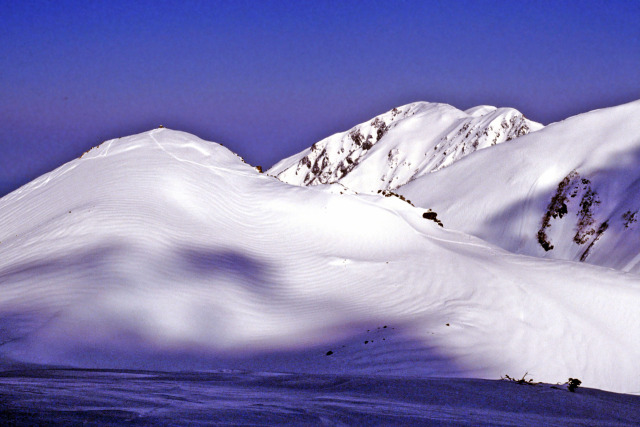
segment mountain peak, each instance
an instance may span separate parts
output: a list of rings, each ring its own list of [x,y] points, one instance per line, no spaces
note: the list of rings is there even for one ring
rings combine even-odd
[[[215,164],[220,166],[245,162],[242,158],[220,144],[203,140],[191,134],[184,132],[161,127],[127,137],[108,140],[84,153],[80,158],[85,159],[120,155],[128,152],[137,155],[142,155],[146,152],[158,150],[162,151],[168,155],[184,161],[191,161],[211,166]]]
[[[268,173],[287,183],[298,185],[315,185],[339,182],[354,190],[370,192],[394,189],[421,175],[441,169],[477,150],[510,140],[542,128],[540,124],[530,121],[515,109],[484,106],[475,107],[464,112],[448,104],[421,102],[414,102],[391,110],[344,132],[333,135],[312,145],[309,149],[283,160],[272,167]]]
[[[465,113],[471,116],[476,117],[480,117],[484,115],[492,112],[496,110],[497,108],[498,107],[487,105],[482,105],[474,107],[473,107],[467,110],[465,110]]]
[[[168,178],[167,165],[191,165],[196,168],[247,174],[258,174],[257,170],[245,162],[241,157],[220,144],[203,140],[189,133],[165,128],[155,129],[125,137],[108,140],[88,150],[77,158],[34,180],[4,197],[0,201],[0,205],[33,192],[40,193],[46,191],[53,186],[64,185],[66,175],[73,170],[79,171],[84,177],[83,182],[94,183],[98,180],[115,181],[117,176],[118,185],[135,185],[117,173],[101,173],[112,168],[115,172],[129,168],[141,168],[152,169],[156,167],[155,173],[160,181]]]

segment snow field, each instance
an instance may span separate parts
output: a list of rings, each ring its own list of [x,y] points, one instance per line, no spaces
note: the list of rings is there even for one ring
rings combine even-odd
[[[640,229],[635,220],[624,219],[632,215],[635,219],[640,208],[640,174],[637,167],[640,150],[640,128],[636,119],[640,113],[640,100],[628,104],[582,114],[521,137],[514,141],[474,153],[445,169],[418,178],[397,190],[416,205],[434,209],[447,227],[469,233],[516,253],[586,262],[637,273],[640,265],[635,259],[640,250]],[[545,235],[554,248],[546,252],[538,241],[537,235],[550,204],[564,179],[568,181],[566,196],[567,214],[551,218]],[[584,243],[576,244],[573,238],[579,230],[580,213],[583,209],[592,223],[584,228]],[[600,236],[598,231],[602,225],[604,229]]]
[[[289,372],[325,372],[490,378],[529,372],[537,381],[564,382],[570,376],[580,378],[587,386],[625,392],[640,391],[637,373],[640,287],[636,276],[594,266],[515,255],[467,234],[442,228],[421,217],[423,211],[393,197],[336,193],[335,189],[294,187],[257,172],[223,147],[180,132],[163,129],[108,142],[0,200],[0,352],[5,359],[83,367],[155,367],[185,369],[189,366],[217,368],[249,366]]]

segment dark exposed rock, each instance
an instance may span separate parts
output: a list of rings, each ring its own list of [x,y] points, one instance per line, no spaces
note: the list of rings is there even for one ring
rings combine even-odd
[[[361,146],[363,141],[363,137],[359,130],[353,130],[353,131],[349,133],[349,136],[354,143],[358,146]]]
[[[545,230],[551,226],[550,222],[552,218],[561,218],[569,211],[566,204],[567,200],[567,195],[570,189],[570,184],[575,178],[579,177],[577,171],[573,170],[559,183],[555,194],[552,198],[543,217],[541,226],[537,233],[538,242],[545,251],[552,250],[554,247],[549,240]]]
[[[591,186],[591,181],[587,178],[581,177],[577,171],[573,170],[559,183],[555,194],[552,198],[543,217],[541,226],[537,233],[538,242],[546,252],[554,248],[547,235],[547,231],[551,226],[551,219],[561,219],[568,214],[571,200],[580,196],[576,212],[578,219],[576,225],[576,232],[572,240],[576,244],[582,245],[591,242],[583,255],[582,259],[586,258],[590,249],[608,227],[608,222],[604,222],[600,226],[596,226],[595,212],[597,207],[601,202],[597,193]]]
[[[586,249],[582,255],[580,259],[581,262],[584,262],[590,253],[591,250],[595,244],[600,238],[604,232],[608,229],[608,221],[604,221],[606,222],[603,222],[595,233],[595,237]]]
[[[624,221],[624,226],[625,228],[629,228],[632,224],[636,223],[638,219],[638,210],[637,210],[633,212],[631,210],[627,210],[622,216],[622,217]]]
[[[595,206],[601,203],[596,192],[591,189],[590,181],[586,179],[582,179],[582,183],[585,187],[585,193],[580,202],[580,209],[578,213],[578,218],[577,231],[573,239],[576,244],[585,244],[591,236],[597,232],[593,225],[596,221],[593,217]]]
[[[431,212],[426,212],[422,214],[423,218],[431,220],[436,220],[437,218],[437,213],[435,212],[429,211]]]

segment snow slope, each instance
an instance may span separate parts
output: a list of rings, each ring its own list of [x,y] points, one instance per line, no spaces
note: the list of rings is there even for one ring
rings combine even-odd
[[[540,124],[530,121],[515,109],[480,106],[463,112],[447,104],[416,102],[392,110],[345,132],[336,134],[316,143],[308,149],[277,163],[266,172],[288,183],[298,185],[313,185],[334,183],[338,182],[355,191],[370,192],[394,189],[420,176],[443,168],[475,151],[510,140],[541,128]]]
[[[345,194],[334,187],[296,187],[260,173],[221,146],[181,132],[159,129],[133,136],[109,141],[71,162],[0,199],[0,350],[4,363],[43,363],[75,366],[178,369],[229,368],[267,371],[497,378],[505,374],[520,376],[527,371],[536,381],[563,382],[569,377],[581,378],[585,386],[624,392],[640,392],[637,362],[640,358],[639,276],[583,264],[513,255],[472,236],[442,228],[422,217],[423,211],[391,196]]]
[[[478,236],[513,252],[537,256],[586,262],[636,273],[640,272],[640,147],[640,100],[628,104],[581,114],[522,137],[515,141],[476,153],[444,170],[417,178],[397,191],[417,205],[434,209],[445,226]]]
[[[374,376],[290,374],[234,371],[198,372],[170,372],[58,369],[34,369],[0,373],[0,394],[2,398],[0,425],[11,425],[235,425],[436,425],[475,426],[479,425],[540,426],[634,426],[640,424],[640,396],[619,394],[584,388],[570,394],[563,386],[537,385],[519,385],[509,381],[439,378],[401,378]]]

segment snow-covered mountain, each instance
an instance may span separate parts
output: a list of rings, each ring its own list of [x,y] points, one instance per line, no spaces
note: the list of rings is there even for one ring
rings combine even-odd
[[[181,132],[160,129],[108,142],[0,199],[0,356],[5,363],[28,362],[88,367],[246,369],[260,371],[497,378],[505,374],[519,377],[527,371],[536,381],[559,382],[578,377],[587,386],[623,392],[640,391],[637,363],[640,358],[639,276],[589,265],[513,254],[462,232],[448,230],[423,217],[424,211],[393,197],[337,191],[331,186],[294,187],[255,170],[225,148]]]
[[[280,162],[267,172],[283,181],[298,185],[317,185],[337,182],[351,190],[396,195],[418,206],[433,209],[447,227],[473,234],[512,252],[584,262],[635,272],[640,271],[640,174],[638,157],[640,152],[640,101],[625,105],[584,114],[544,128],[512,109],[481,106],[463,112],[445,104],[416,103],[395,109],[349,131],[326,138],[305,151]]]
[[[540,124],[527,119],[515,109],[480,106],[463,112],[447,104],[419,102],[396,108],[369,121],[358,125],[347,131],[333,135],[318,142],[308,149],[277,163],[267,173],[287,183],[298,185],[310,185],[340,183],[355,191],[372,192],[379,190],[393,190],[422,175],[439,170],[478,150],[516,138],[542,128]]]
[[[640,272],[640,118],[640,100],[625,105],[593,111],[553,124],[510,143],[478,152],[443,170],[417,178],[397,191],[417,205],[434,209],[445,226],[481,237],[512,252],[592,263],[625,271]]]

